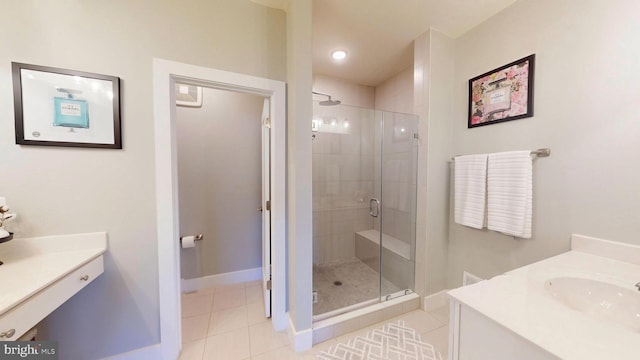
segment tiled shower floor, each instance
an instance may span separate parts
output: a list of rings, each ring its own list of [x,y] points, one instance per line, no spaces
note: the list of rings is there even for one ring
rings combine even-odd
[[[347,261],[329,265],[314,265],[313,270],[313,290],[318,292],[318,302],[313,305],[313,314],[318,315],[369,300],[376,299],[380,296],[379,287],[379,273],[375,271],[358,259]],[[402,290],[383,277],[382,282],[382,294],[389,294]],[[335,285],[339,281],[342,285]]]

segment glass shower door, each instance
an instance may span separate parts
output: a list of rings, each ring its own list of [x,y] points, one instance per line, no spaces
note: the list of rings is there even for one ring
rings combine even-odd
[[[312,126],[312,162],[313,184],[312,196],[313,204],[313,312],[315,320],[336,315],[367,303],[379,301],[379,269],[380,257],[379,242],[372,233],[374,219],[369,215],[369,200],[373,197],[375,161],[380,158],[377,154],[375,136],[380,134],[380,120],[374,116],[375,110],[344,105],[323,106],[314,101],[314,114]]]
[[[381,112],[382,120],[380,162],[380,175],[379,186],[381,194],[381,216],[378,221],[380,230],[380,272],[381,276],[380,281],[381,299],[386,300],[402,295],[414,288],[415,278],[415,242],[416,220],[417,182],[417,147],[418,117],[414,115],[386,112]]]
[[[313,314],[316,321],[401,295],[414,288],[417,145],[415,138],[418,122],[416,116],[342,105],[324,107],[315,101],[312,127],[313,217]]]

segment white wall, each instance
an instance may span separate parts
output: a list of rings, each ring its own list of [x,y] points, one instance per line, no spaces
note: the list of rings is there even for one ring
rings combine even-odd
[[[404,70],[375,87],[375,108],[381,110],[396,112],[406,114],[414,114],[414,70],[412,65]]]
[[[449,251],[448,284],[452,287],[460,284],[462,271],[467,270],[485,278],[569,250],[569,234],[576,233],[639,245],[640,217],[638,213],[640,173],[637,165],[640,161],[640,116],[636,106],[640,95],[640,44],[638,40],[640,3],[634,0],[601,1],[597,0],[520,0],[457,40],[455,52],[455,110],[453,120],[455,154],[466,154],[547,147],[551,149],[551,157],[534,160],[534,194],[533,237],[525,241],[493,232],[475,230],[452,224]],[[536,53],[535,76],[535,117],[471,129],[467,129],[468,79],[532,53]]]
[[[180,212],[180,232],[182,236],[202,233],[205,237],[193,248],[181,250],[181,277],[185,279],[221,274],[262,267],[261,244],[262,228],[261,213],[255,210],[261,205],[261,117],[264,98],[258,96],[214,89],[204,88],[202,108],[176,106],[176,129],[178,152],[179,198]]]
[[[290,2],[287,12],[287,74],[288,90],[287,137],[288,143],[287,166],[287,182],[288,222],[287,226],[288,280],[288,307],[291,324],[296,332],[303,332],[294,345],[297,350],[311,346],[312,307],[312,197],[310,189],[312,185],[312,150],[310,120],[312,116],[312,104],[311,100],[312,82],[311,36],[312,7],[311,0],[296,0]]]
[[[414,43],[414,112],[420,116],[419,131],[420,136],[419,149],[416,248],[416,292],[424,296],[446,289],[447,255],[449,237],[448,230],[448,205],[449,201],[448,172],[448,161],[451,156],[452,128],[451,124],[453,100],[453,84],[454,40],[437,31],[432,29],[417,37]]]
[[[313,77],[313,91],[331,95],[333,100],[337,100],[341,101],[343,105],[349,105],[372,109],[375,107],[375,87],[357,84],[341,79],[324,75],[315,74]],[[319,101],[327,100],[327,96],[317,95],[313,94],[313,99]]]
[[[152,58],[157,57],[280,80],[284,80],[286,72],[285,13],[242,0],[161,2],[149,0],[132,2],[123,0],[97,2],[75,1],[52,2],[10,0],[3,1],[0,13],[0,112],[0,193],[21,216],[10,228],[20,236],[50,235],[105,230],[109,232],[109,249],[105,259],[105,273],[50,316],[46,322],[50,339],[59,341],[60,357],[66,359],[96,359],[150,345],[159,342],[158,275],[155,223],[153,111],[152,94]],[[11,61],[58,67],[119,76],[122,80],[121,104],[124,150],[106,150],[15,146],[12,101]]]

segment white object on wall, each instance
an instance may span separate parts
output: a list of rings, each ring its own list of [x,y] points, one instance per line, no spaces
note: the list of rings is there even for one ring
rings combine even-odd
[[[196,244],[195,241],[196,241],[195,236],[186,236],[181,238],[181,247],[184,248],[194,248]]]

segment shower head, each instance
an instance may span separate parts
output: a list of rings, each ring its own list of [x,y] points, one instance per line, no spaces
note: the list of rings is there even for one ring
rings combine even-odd
[[[330,96],[329,99],[324,101],[320,101],[319,104],[319,105],[324,106],[332,106],[341,104],[341,101],[337,100],[332,100]]]
[[[317,92],[313,92],[312,90],[312,94],[314,94],[328,97],[328,100],[322,101],[319,102],[319,105],[324,106],[332,106],[341,104],[341,101],[337,100],[332,100],[331,96],[327,94]]]

